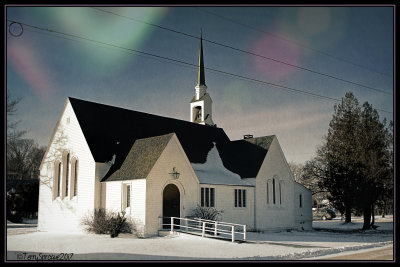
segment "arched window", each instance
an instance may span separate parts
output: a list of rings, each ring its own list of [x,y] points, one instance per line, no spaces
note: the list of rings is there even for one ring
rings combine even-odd
[[[74,178],[74,196],[78,195],[77,194],[77,189],[78,173],[78,161],[76,158],[74,166],[74,175],[75,173]]]
[[[62,187],[62,198],[63,198],[69,195],[68,194],[69,188],[68,189],[69,181],[69,167],[70,155],[71,154],[67,153],[64,158],[63,167]]]
[[[276,204],[276,193],[275,184],[276,186],[275,182],[275,178],[274,177],[272,181],[272,185],[273,189],[272,187],[273,191],[273,204]]]
[[[267,186],[266,190],[266,194],[267,204],[269,204],[269,181],[268,180],[266,186]]]
[[[193,113],[192,117],[193,116],[192,120],[193,122],[197,122],[202,121],[202,107],[200,106],[195,106],[197,107],[193,107]]]
[[[71,192],[70,196],[71,200],[74,196],[77,196],[77,188],[78,170],[78,160],[77,158],[73,158],[71,161],[71,179],[70,183],[71,187]]]
[[[56,161],[54,168],[55,171],[53,183],[53,199],[54,199],[60,196],[60,191],[61,169],[61,163],[60,161]]]
[[[282,204],[282,186],[280,181],[279,183],[279,200],[281,206]]]

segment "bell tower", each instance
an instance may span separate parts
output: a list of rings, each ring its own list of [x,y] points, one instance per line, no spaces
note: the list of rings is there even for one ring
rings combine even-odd
[[[211,98],[207,92],[207,87],[205,83],[204,61],[203,57],[202,38],[202,34],[200,34],[200,44],[199,53],[198,68],[197,83],[195,87],[195,95],[190,103],[190,120],[191,122],[205,125],[209,125],[214,126],[212,118],[212,102]]]

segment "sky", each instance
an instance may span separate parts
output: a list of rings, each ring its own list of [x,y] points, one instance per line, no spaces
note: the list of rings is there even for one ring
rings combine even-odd
[[[188,6],[141,7],[135,6],[70,6],[66,7],[46,6],[6,6],[7,23],[5,52],[6,88],[12,98],[21,99],[17,107],[17,114],[6,119],[20,121],[18,128],[29,132],[24,137],[34,139],[40,146],[47,146],[68,96],[100,103],[183,120],[190,120],[190,102],[195,93],[200,31],[202,32],[206,84],[213,103],[213,121],[224,130],[231,140],[242,139],[245,134],[257,136],[276,135],[288,162],[303,163],[312,158],[327,132],[334,110],[334,105],[350,90],[361,104],[367,101],[378,110],[381,119],[393,120],[394,73],[394,23],[394,6],[247,6],[238,7]]]

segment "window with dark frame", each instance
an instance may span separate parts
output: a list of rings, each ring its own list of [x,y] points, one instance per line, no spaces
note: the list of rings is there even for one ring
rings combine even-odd
[[[130,185],[126,185],[126,208],[130,207]]]
[[[68,189],[69,175],[69,164],[70,154],[68,153],[66,158],[65,173],[65,196],[68,196],[68,191],[69,187]]]
[[[57,189],[57,195],[56,195],[57,197],[60,196],[60,184],[61,180],[60,182],[61,178],[61,162],[58,162],[57,167],[57,174],[56,172],[57,178],[57,185],[56,183]]]
[[[215,199],[214,201],[215,196],[215,192],[214,188],[210,188],[210,207],[215,207],[215,202],[214,204]]]
[[[201,187],[201,193],[200,191],[201,197],[201,203],[200,203],[202,207],[215,207],[215,188],[203,187]]]
[[[77,187],[78,171],[78,160],[76,159],[74,163],[74,181],[73,196],[77,196]]]
[[[209,188],[205,188],[205,206],[208,207],[210,206],[209,197],[210,199],[209,194]]]
[[[273,184],[272,186],[273,188],[273,204],[276,204],[276,200],[275,185],[275,179],[272,180]]]
[[[299,198],[299,205],[301,209],[302,207],[302,196],[300,193]]]
[[[234,199],[235,199],[234,203],[234,207],[246,207],[246,190],[242,189],[235,189],[234,192]]]
[[[204,188],[201,188],[201,207],[204,207],[204,190],[205,192]]]

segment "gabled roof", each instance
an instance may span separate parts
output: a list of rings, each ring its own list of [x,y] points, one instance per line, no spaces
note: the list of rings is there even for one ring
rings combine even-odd
[[[175,132],[190,161],[200,163],[205,161],[208,152],[212,146],[212,142],[224,142],[229,140],[224,131],[220,128],[205,125],[201,125],[181,120],[164,117],[117,107],[91,102],[70,97],[69,100],[73,108],[89,147],[96,162],[106,162],[111,160],[114,154],[116,154],[116,164],[121,163],[120,161],[124,159],[130,150],[135,140],[140,139],[168,134]]]
[[[268,136],[262,137],[245,139],[233,141],[226,143],[217,144],[217,147],[220,153],[221,158],[224,162],[224,166],[231,171],[238,174],[243,178],[252,178],[256,177],[261,166],[269,149],[269,147],[274,137],[275,136]]]
[[[263,148],[268,151],[271,144],[273,139],[274,139],[275,135],[269,135],[271,136],[267,136],[251,138],[243,139],[246,141]]]
[[[126,109],[68,97],[77,118],[93,157],[96,162],[108,162],[115,156],[115,162],[103,181],[110,179],[117,179],[117,173],[112,176],[117,171],[126,173],[128,169],[123,166],[124,162],[134,162],[138,168],[131,177],[142,177],[150,167],[144,164],[141,157],[156,160],[157,156],[171,133],[175,133],[184,150],[186,155],[191,163],[205,163],[208,153],[215,143],[225,168],[237,174],[242,178],[256,177],[267,152],[272,137],[265,137],[234,141],[230,141],[223,129],[214,126],[202,125],[185,121]],[[144,150],[140,155],[135,152],[136,148]]]
[[[223,162],[215,145],[208,154],[206,163],[200,164],[191,164],[193,169],[197,176],[199,180],[200,184],[210,184],[229,185],[250,186],[252,187],[253,185],[246,181],[242,179],[239,175],[232,172],[227,169],[223,166]]]
[[[114,164],[102,180],[103,181],[107,180],[108,181],[130,180],[137,179],[145,179],[148,175],[156,162],[172,137],[173,133],[165,135],[141,139],[137,139],[134,143],[131,149],[119,169],[117,169],[117,165]]]

